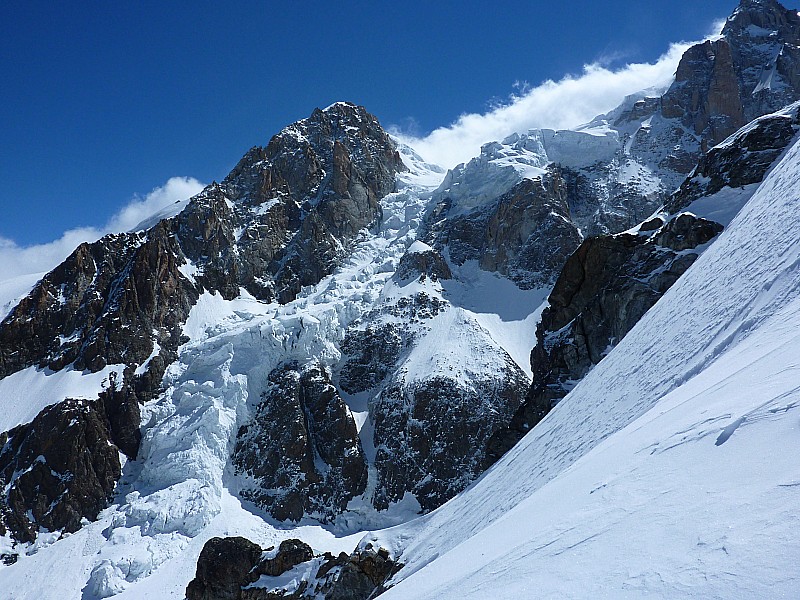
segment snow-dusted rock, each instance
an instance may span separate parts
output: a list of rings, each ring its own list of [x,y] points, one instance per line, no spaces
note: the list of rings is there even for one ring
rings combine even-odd
[[[456,264],[461,265],[470,260],[477,260],[483,270],[503,274],[524,289],[545,286],[552,283],[567,257],[580,243],[581,237],[579,230],[570,219],[566,185],[557,170],[549,170],[542,176],[532,179],[524,179],[505,193],[468,211],[445,193],[426,218],[424,238]]]
[[[792,141],[800,128],[800,105],[796,102],[781,111],[758,118],[733,134],[703,156],[688,178],[670,198],[665,207],[671,214],[686,209],[694,211],[701,210],[700,205],[690,206],[697,200],[714,195],[726,188],[741,189],[761,182],[769,169]],[[732,207],[727,221],[741,208],[740,204]],[[716,210],[724,210],[723,205]]]
[[[342,347],[346,354],[339,376],[343,389],[354,394],[367,392],[372,435],[368,442],[374,453],[374,471],[367,491],[368,499],[376,509],[383,510],[402,501],[410,492],[425,512],[437,507],[470,484],[483,471],[488,438],[506,423],[521,402],[529,383],[527,376],[471,314],[442,299],[440,283],[428,279],[396,286],[385,292],[383,307],[372,311],[353,324],[346,334]]]
[[[326,370],[317,362],[304,365],[287,364],[269,374],[269,385],[256,409],[254,418],[238,432],[232,461],[238,472],[246,474],[252,482],[240,492],[242,497],[262,507],[277,519],[298,521],[305,515],[312,515],[323,521],[330,521],[343,512],[350,501],[364,492],[367,482],[367,466],[355,422],[347,406],[332,383]]]
[[[434,281],[452,279],[452,272],[441,254],[420,240],[414,242],[403,256],[393,276],[398,282],[407,282],[413,279],[431,277]]]
[[[33,542],[40,528],[51,531],[75,532],[80,528],[83,519],[95,519],[111,498],[121,472],[120,451],[114,443],[102,401],[68,400],[44,409],[31,423],[22,425],[0,435],[0,536],[9,531],[15,539],[24,542]]]

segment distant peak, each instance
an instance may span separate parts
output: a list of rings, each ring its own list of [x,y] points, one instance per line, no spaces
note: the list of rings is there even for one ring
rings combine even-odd
[[[344,109],[348,109],[352,110],[360,108],[359,106],[351,102],[347,101],[338,101],[321,110],[324,112],[329,112]]]
[[[289,127],[295,127],[304,123],[337,123],[347,125],[358,125],[366,123],[373,123],[378,124],[377,118],[367,111],[365,107],[351,102],[339,101],[330,105],[323,109],[317,108],[313,111],[309,118],[298,122]]]
[[[323,117],[329,118],[340,118],[342,117],[359,119],[367,117],[375,118],[362,106],[351,102],[343,101],[339,101],[330,105],[323,109],[316,108],[311,115],[311,119]]]
[[[723,35],[740,34],[752,26],[771,31],[784,31],[788,27],[796,28],[800,27],[800,17],[796,10],[789,10],[776,0],[740,0],[740,4],[728,19],[723,30]]]

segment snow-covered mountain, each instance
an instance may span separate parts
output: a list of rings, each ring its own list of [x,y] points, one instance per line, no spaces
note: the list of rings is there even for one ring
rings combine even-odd
[[[800,80],[800,16],[772,0],[742,0],[719,37],[687,50],[671,86],[625,98],[619,108],[574,131],[533,130],[486,145],[475,159],[446,171],[393,140],[364,108],[343,101],[313,113],[245,154],[230,174],[189,201],[142,222],[140,229],[85,244],[39,281],[0,282],[0,589],[11,598],[337,598],[400,597],[575,596],[657,595],[768,596],[794,590],[797,528],[791,509],[796,480],[788,455],[795,400],[794,295]]]

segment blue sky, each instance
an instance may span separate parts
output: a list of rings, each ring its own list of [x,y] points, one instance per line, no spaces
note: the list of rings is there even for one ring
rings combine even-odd
[[[222,178],[251,145],[264,144],[281,127],[339,99],[363,104],[387,126],[394,125],[421,136],[455,121],[463,113],[483,113],[521,89],[514,84],[523,81],[532,86],[570,74],[580,74],[586,63],[599,63],[613,70],[631,62],[652,62],[669,49],[670,42],[699,39],[708,34],[713,22],[732,13],[737,0],[502,2],[310,2],[78,3],[26,2],[11,0],[0,7],[0,153],[0,245],[19,247],[47,242],[76,227],[108,228],[118,212],[137,194],[142,198],[175,176],[189,176],[204,182]]]

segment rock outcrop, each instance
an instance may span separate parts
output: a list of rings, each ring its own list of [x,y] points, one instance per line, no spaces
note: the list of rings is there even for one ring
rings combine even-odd
[[[186,591],[186,600],[239,600],[242,596],[241,588],[259,577],[252,574],[253,569],[258,565],[262,556],[262,548],[243,537],[216,538],[207,541],[198,557],[196,576],[189,584]]]
[[[0,435],[0,532],[2,536],[8,529],[15,540],[33,542],[40,528],[51,531],[76,532],[84,519],[94,520],[112,497],[121,472],[120,453],[102,401],[68,400],[44,409],[31,423],[22,425]]]
[[[487,439],[506,424],[522,401],[529,385],[528,378],[503,349],[499,347],[473,317],[442,298],[439,280],[420,278],[398,278],[398,296],[389,298],[378,308],[359,319],[348,329],[341,347],[344,353],[338,376],[342,389],[351,394],[367,393],[369,417],[373,426],[371,444],[376,449],[374,463],[376,477],[369,500],[377,510],[385,510],[411,493],[423,512],[433,510],[461,491],[482,473]]]
[[[670,198],[664,208],[672,214],[685,209],[697,199],[713,195],[725,188],[741,188],[748,185],[761,182],[769,169],[793,140],[800,129],[800,106],[796,103],[784,110],[758,118],[723,143],[713,148],[700,159],[699,163],[684,183]]]
[[[277,549],[270,548],[263,552],[259,546],[242,537],[214,538],[205,544],[198,560],[196,576],[187,588],[186,600],[297,600],[304,598],[321,598],[325,600],[367,600],[380,594],[386,581],[401,568],[387,550],[367,542],[360,544],[352,554],[343,553],[335,557],[329,553],[315,556],[311,548],[300,540],[292,539],[283,541]],[[290,579],[279,577],[290,572],[295,576]]]
[[[402,257],[393,277],[400,282],[407,282],[413,279],[419,279],[423,281],[429,276],[433,281],[452,279],[452,272],[441,254],[423,242],[416,241]]]
[[[665,223],[658,217],[643,224],[638,234],[622,234],[592,238],[585,241],[566,263],[550,295],[536,332],[536,344],[531,355],[533,383],[523,404],[514,416],[509,427],[495,434],[489,442],[487,466],[497,460],[549,412],[553,405],[566,395],[633,327],[645,313],[697,259],[700,251],[693,251],[715,238],[723,230],[721,225],[683,212]]]
[[[551,284],[567,257],[580,244],[581,234],[571,220],[566,186],[558,169],[550,169],[545,175],[535,179],[524,179],[497,198],[472,206],[455,203],[447,188],[442,187],[437,193],[441,199],[426,218],[426,230],[422,236],[431,246],[446,252],[450,260],[458,266],[475,259],[483,270],[501,273],[524,289],[547,286]]]
[[[483,378],[477,377],[466,386],[453,377],[435,376],[419,381],[410,381],[400,378],[386,387],[372,405],[371,412],[375,422],[374,438],[378,449],[375,460],[379,482],[372,502],[378,510],[386,509],[392,503],[401,501],[406,493],[412,493],[425,513],[435,509],[464,489],[484,471],[486,444],[521,402],[528,380],[515,364],[509,360],[505,370]]]
[[[713,146],[745,124],[744,110],[730,42],[724,37],[715,41],[708,41],[690,48],[684,54],[677,69],[674,83],[662,98],[662,115],[668,119],[677,119],[692,132]]]
[[[206,542],[198,559],[196,575],[187,587],[186,596],[187,600],[250,600],[279,598],[284,596],[270,595],[257,588],[247,587],[258,581],[260,577],[275,578],[314,558],[313,551],[308,545],[297,539],[284,540],[277,549],[271,547],[265,551],[244,537],[235,537],[221,538],[216,537]]]
[[[367,481],[367,464],[355,424],[351,414],[323,367],[317,363],[306,365],[286,365],[272,372],[269,377],[270,385],[256,411],[254,419],[239,431],[232,460],[238,472],[245,474],[256,483],[241,492],[242,497],[264,508],[278,520],[298,521],[307,514],[327,522],[344,510],[350,500],[364,492]]]

